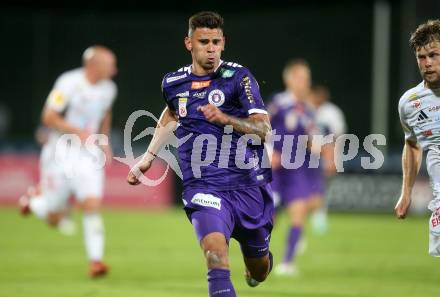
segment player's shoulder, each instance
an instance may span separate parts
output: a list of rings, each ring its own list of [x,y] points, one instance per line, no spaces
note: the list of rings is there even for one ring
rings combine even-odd
[[[81,79],[83,72],[82,68],[78,68],[70,70],[69,70],[62,73],[58,76],[57,81],[57,82],[62,83],[73,83],[77,82]]]
[[[288,93],[286,91],[282,92],[279,92],[272,95],[270,100],[268,104],[268,112],[273,116],[274,116],[283,110],[287,109],[293,106],[293,102],[290,98]]]
[[[101,92],[110,99],[113,101],[117,94],[117,86],[115,82],[113,80],[109,79],[104,79],[106,80],[102,80],[100,83]]]
[[[416,86],[411,88],[404,92],[399,101],[399,106],[403,106],[405,104],[409,102],[416,101],[414,100],[420,99],[420,93],[424,91],[424,83],[423,81],[417,85]]]
[[[294,104],[293,99],[292,101],[291,96],[288,91],[284,91],[275,94],[272,99],[272,103],[276,106],[280,108],[289,108],[293,106]]]
[[[182,67],[175,71],[170,72],[164,75],[164,76],[162,80],[162,88],[166,88],[175,85],[185,82],[189,79],[191,70],[191,65],[187,65]]]
[[[250,70],[246,67],[238,63],[234,62],[226,61],[222,61],[219,67],[218,73],[219,73],[222,78],[230,78],[243,74],[250,73]]]
[[[115,82],[113,80],[109,79],[106,79],[101,82],[103,88],[112,92],[116,92],[117,90],[117,86]]]
[[[317,110],[317,113],[322,114],[320,113],[325,114],[334,115],[341,114],[342,112],[342,110],[335,104],[331,102],[326,102],[320,106]]]

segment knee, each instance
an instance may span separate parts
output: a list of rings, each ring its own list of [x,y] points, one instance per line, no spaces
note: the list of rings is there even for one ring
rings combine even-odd
[[[81,207],[84,212],[90,213],[94,213],[99,211],[101,207],[101,199],[93,197],[91,197],[86,199],[81,203]]]
[[[208,269],[213,269],[217,268],[222,269],[229,269],[228,256],[228,246],[227,241],[223,233],[218,232],[214,232],[205,236],[201,241],[201,246],[203,250],[207,263]]]
[[[208,268],[211,269],[217,268],[222,269],[227,269],[229,268],[227,252],[221,250],[215,249],[209,249],[204,251],[207,263]]]
[[[59,213],[48,213],[47,218],[47,223],[51,226],[56,227],[59,223],[62,217],[63,216]]]
[[[207,263],[209,269],[219,268],[224,269],[229,269],[228,258],[228,247],[225,241],[220,239],[213,236],[206,236],[202,242],[202,246],[203,250]]]

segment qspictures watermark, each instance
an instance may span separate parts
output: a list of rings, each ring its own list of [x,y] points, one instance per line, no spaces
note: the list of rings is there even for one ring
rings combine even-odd
[[[264,142],[256,135],[252,134],[238,135],[234,134],[232,125],[223,126],[223,134],[198,134],[190,133],[179,139],[174,133],[170,133],[158,154],[159,158],[163,159],[167,165],[165,172],[158,179],[152,180],[143,175],[139,177],[140,181],[147,186],[155,186],[161,183],[166,177],[170,168],[183,180],[182,170],[176,157],[172,151],[173,147],[178,149],[184,145],[186,151],[190,152],[190,167],[195,178],[202,178],[202,168],[213,165],[219,168],[231,168],[231,155],[233,159],[233,164],[236,168],[248,170],[271,167],[273,149],[276,147],[281,159],[281,167],[292,170],[306,166],[310,168],[319,168],[322,148],[325,144],[333,144],[335,168],[339,172],[344,172],[344,163],[353,159],[358,155],[361,143],[360,138],[353,134],[344,134],[335,138],[334,134],[324,135],[279,135],[275,129],[268,133]],[[55,158],[58,165],[62,166],[67,177],[73,177],[75,173],[74,166],[75,162],[93,162],[93,167],[97,170],[102,169],[106,162],[106,155],[97,147],[108,144],[108,137],[103,134],[93,134],[83,143],[76,134],[64,134],[57,140]],[[153,136],[157,129],[174,130],[169,127],[178,126],[176,122],[171,123],[166,127],[148,127],[136,136],[132,138],[132,131],[136,121],[143,117],[147,117],[157,123],[159,120],[150,112],[143,110],[139,110],[132,113],[125,124],[124,133],[124,157],[113,158],[131,168],[141,160],[143,156],[134,157],[132,143],[148,136]],[[386,145],[386,137],[381,134],[371,134],[362,139],[362,147],[370,156],[360,157],[362,168],[369,170],[381,168],[384,162],[384,155],[378,147]],[[260,157],[256,148],[264,144],[264,152]],[[306,154],[310,154],[309,163],[305,164]],[[237,144],[235,150],[232,149],[234,140]],[[89,152],[85,154],[81,152]]]

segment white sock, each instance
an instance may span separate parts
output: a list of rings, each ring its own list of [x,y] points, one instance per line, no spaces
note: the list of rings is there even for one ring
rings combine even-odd
[[[48,211],[48,207],[47,202],[44,196],[42,195],[38,195],[40,196],[36,196],[30,197],[30,199],[29,206],[33,214],[34,214],[39,218],[43,220],[47,219]]]
[[[98,261],[102,260],[103,256],[104,246],[104,227],[102,219],[100,213],[84,213],[83,217],[84,237],[86,250],[89,261]]]
[[[314,232],[318,234],[322,234],[326,232],[328,228],[327,209],[326,207],[322,207],[322,208],[315,210],[313,214],[312,215],[312,225]]]
[[[69,236],[73,236],[75,233],[76,235],[76,227],[75,223],[70,217],[66,216],[64,216],[59,222],[57,228],[58,226],[58,230],[64,235]]]

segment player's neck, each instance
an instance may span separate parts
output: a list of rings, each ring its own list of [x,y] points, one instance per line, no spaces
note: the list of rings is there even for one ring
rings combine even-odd
[[[211,74],[215,72],[218,68],[220,64],[220,62],[211,69],[205,69],[201,66],[198,64],[193,62],[191,68],[191,73],[192,73],[197,76],[203,76]]]
[[[94,73],[86,68],[84,71],[84,74],[87,81],[88,82],[93,85],[97,83],[98,83],[99,79],[95,74],[94,76]]]
[[[425,81],[425,83],[424,83],[426,88],[431,89],[440,89],[440,82],[430,83],[429,83]]]

